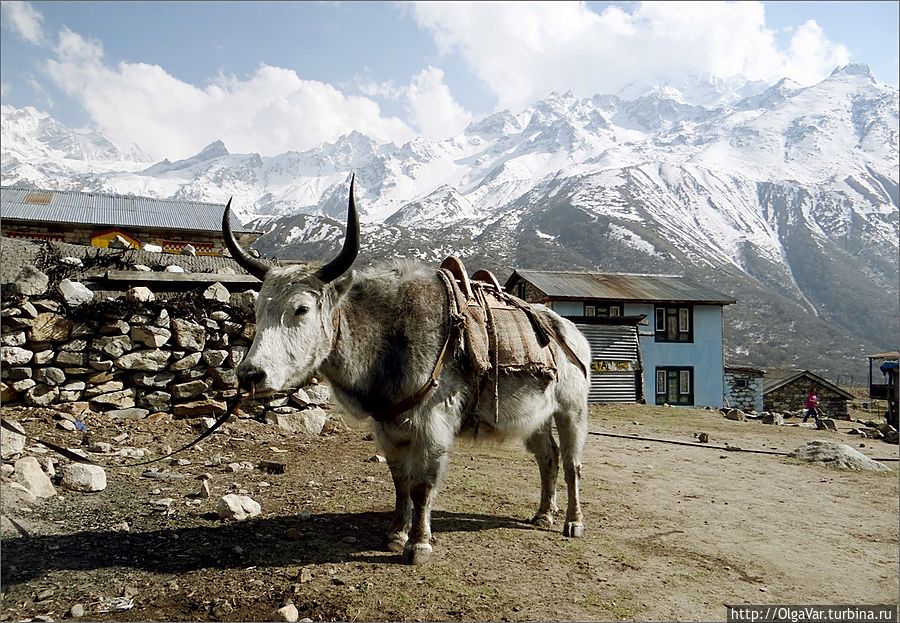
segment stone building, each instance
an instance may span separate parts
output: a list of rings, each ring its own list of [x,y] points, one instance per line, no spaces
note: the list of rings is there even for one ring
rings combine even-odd
[[[2,187],[0,191],[0,214],[2,218],[2,234],[7,237],[60,242],[105,248],[114,240],[136,250],[150,244],[161,247],[163,252],[179,254],[186,245],[192,245],[198,255],[223,255],[224,245],[221,229],[224,204],[179,200],[79,192]],[[246,248],[262,234],[243,226],[232,213],[231,222],[235,238]]]
[[[724,371],[724,380],[725,402],[727,406],[747,411],[762,412],[764,408],[763,391],[763,378],[766,372],[762,369],[744,366],[725,366]]]
[[[805,402],[808,390],[814,387],[819,399],[819,407],[827,417],[838,419],[849,419],[848,401],[854,398],[851,394],[823,378],[807,370],[772,370],[767,372],[763,384],[764,411],[785,412],[805,409]]]

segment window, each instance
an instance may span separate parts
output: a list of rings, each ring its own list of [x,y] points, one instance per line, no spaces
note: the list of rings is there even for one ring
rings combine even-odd
[[[693,371],[693,367],[658,367],[656,371],[656,404],[666,403],[673,405],[689,406],[694,404]]]
[[[692,307],[688,306],[666,305],[658,305],[655,309],[655,342],[693,342],[692,315]]]
[[[735,379],[733,385],[735,389],[744,389],[748,387],[748,380],[746,379]]]
[[[623,315],[621,304],[592,304],[584,303],[584,316],[589,317],[619,317]]]

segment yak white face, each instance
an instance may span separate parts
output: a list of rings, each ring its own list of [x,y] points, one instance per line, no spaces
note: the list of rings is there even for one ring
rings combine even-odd
[[[256,334],[250,350],[236,371],[240,386],[264,395],[299,385],[308,379],[327,357],[333,345],[334,327],[332,311],[353,280],[352,274],[342,278],[350,269],[359,251],[359,221],[354,199],[355,175],[350,179],[347,224],[343,246],[336,257],[310,275],[297,266],[277,269],[247,254],[234,239],[231,224],[230,199],[223,213],[222,228],[225,244],[235,261],[250,274],[263,281],[256,307]]]
[[[294,267],[270,272],[263,284],[256,305],[256,335],[247,355],[238,367],[237,374],[242,386],[255,388],[255,393],[265,395],[299,386],[305,383],[329,354],[334,336],[332,313],[335,300],[335,288],[308,277]]]

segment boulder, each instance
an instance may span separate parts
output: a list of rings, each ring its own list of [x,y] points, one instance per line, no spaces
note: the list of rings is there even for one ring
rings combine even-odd
[[[209,399],[184,403],[175,405],[174,410],[174,414],[179,417],[194,417],[214,415],[221,415],[225,413],[227,406],[225,402]]]
[[[120,357],[126,353],[130,352],[135,345],[127,335],[108,335],[96,338],[91,345],[92,349],[105,353],[111,357]]]
[[[190,351],[201,351],[205,348],[206,336],[204,328],[198,324],[184,319],[172,319],[171,325],[178,347]]]
[[[24,346],[27,340],[25,331],[15,331],[9,333],[3,334],[0,339],[0,343],[3,346],[18,347]]]
[[[278,410],[291,410],[288,412],[280,413],[275,410],[270,411],[266,413],[265,418],[266,422],[277,425],[282,430],[289,433],[304,433],[317,436],[320,435],[328,417],[322,409],[316,408],[300,411],[294,410],[287,407],[277,407]]]
[[[96,492],[104,490],[107,485],[106,473],[101,466],[78,463],[71,463],[62,467],[62,484],[65,488],[76,491],[85,492]]]
[[[222,365],[229,356],[229,351],[223,350],[208,349],[203,352],[202,358],[209,367],[218,367]]]
[[[10,431],[5,428],[0,428],[0,458],[4,459],[8,459],[15,455],[19,454],[24,450],[25,444],[25,430],[19,423],[12,420],[4,419],[4,421],[21,434]]]
[[[43,295],[47,291],[49,284],[49,279],[47,275],[30,265],[26,265],[16,277],[12,288],[14,292],[26,296],[38,296]]]
[[[5,367],[14,366],[20,366],[28,363],[32,360],[34,353],[29,350],[14,346],[4,346],[0,348],[0,359]]]
[[[185,269],[180,266],[176,264],[167,265],[163,272],[176,273],[184,273]]]
[[[66,304],[70,307],[77,307],[90,301],[93,297],[93,292],[88,288],[79,282],[74,282],[68,279],[63,279],[59,284],[58,288]]]
[[[784,424],[784,419],[782,414],[777,412],[773,413],[763,413],[761,420],[763,424],[782,425]]]
[[[746,414],[739,409],[731,408],[725,410],[724,414],[726,418],[733,421],[746,421]]]
[[[21,458],[15,461],[14,465],[15,471],[14,473],[15,481],[21,485],[32,495],[36,498],[45,498],[53,496],[56,492],[51,481],[42,468],[37,458],[29,456]]]
[[[149,288],[141,286],[142,287],[131,287],[126,293],[126,300],[133,303],[144,303],[156,300],[155,296]]]
[[[231,294],[229,301],[231,306],[237,309],[246,315],[252,316],[255,312],[255,305],[259,294],[254,290],[248,290],[243,292]]]
[[[154,411],[168,411],[171,405],[171,394],[163,391],[154,391],[143,395],[139,401],[139,406]]]
[[[85,353],[64,351],[60,351],[55,358],[55,362],[59,365],[72,367],[71,366],[81,367],[85,365],[87,361],[87,357]]]
[[[44,312],[38,314],[35,318],[29,321],[31,328],[31,334],[30,339],[34,342],[42,342],[63,341],[69,338],[73,323],[63,316],[53,312]]]
[[[890,471],[889,467],[870,458],[847,445],[829,441],[813,440],[799,447],[789,454],[790,457],[800,460],[819,464],[831,468],[870,471]]]
[[[147,409],[133,407],[131,408],[119,409],[107,411],[105,415],[111,418],[118,419],[127,419],[131,420],[144,419],[149,415],[150,411]]]
[[[203,380],[196,380],[185,383],[176,384],[171,387],[171,392],[173,396],[180,399],[196,397],[206,391],[210,386]]]
[[[202,293],[202,297],[206,300],[212,301],[216,301],[224,303],[228,303],[231,295],[228,290],[223,284],[216,282],[210,286]]]
[[[202,354],[201,352],[194,352],[173,362],[169,367],[170,370],[175,371],[180,371],[189,369],[195,367],[200,362]]]
[[[62,385],[66,380],[65,374],[60,368],[54,367],[47,367],[36,370],[34,377],[36,381],[44,383],[48,385]]]
[[[217,511],[220,518],[225,519],[233,519],[239,521],[254,517],[261,513],[261,505],[248,496],[232,494],[228,494],[220,498],[217,507]]]
[[[191,244],[185,244],[182,248],[180,252],[181,255],[196,256],[196,248]]]
[[[116,409],[128,409],[135,406],[135,395],[136,393],[134,389],[129,388],[123,390],[100,395],[90,398],[90,402],[95,403]]]
[[[60,392],[58,387],[42,384],[37,384],[25,393],[25,403],[30,406],[48,406],[57,400]]]
[[[116,367],[127,370],[154,371],[159,371],[165,369],[168,363],[171,354],[167,351],[156,349],[150,350],[133,352],[118,358],[115,362]]]
[[[153,348],[158,348],[164,346],[169,340],[171,336],[171,332],[167,329],[153,326],[141,326],[137,327],[132,327],[130,334],[132,340]]]

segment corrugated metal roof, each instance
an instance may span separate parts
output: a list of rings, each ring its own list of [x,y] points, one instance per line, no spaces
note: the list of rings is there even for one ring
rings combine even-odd
[[[115,227],[156,228],[196,231],[220,232],[224,204],[94,193],[3,187],[0,191],[0,216],[4,219],[107,226]],[[231,219],[233,231],[237,233],[256,233],[247,228],[232,214]]]
[[[584,299],[657,303],[655,302],[690,302],[726,305],[736,303],[735,299],[719,292],[692,282],[682,276],[670,275],[646,275],[555,271],[515,270],[505,284],[508,289],[519,277],[529,282],[552,299]]]

